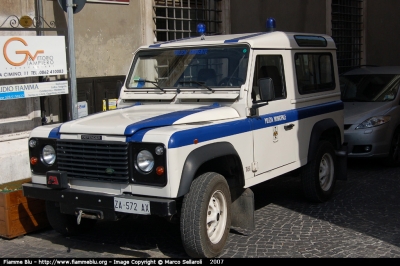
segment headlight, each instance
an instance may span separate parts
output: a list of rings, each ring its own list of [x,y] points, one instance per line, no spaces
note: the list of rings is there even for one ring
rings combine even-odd
[[[154,158],[152,154],[147,150],[143,150],[139,152],[137,156],[137,167],[142,171],[146,173],[148,173],[153,169],[154,165]]]
[[[366,120],[356,127],[356,129],[363,129],[370,128],[374,127],[379,126],[389,121],[390,121],[391,117],[389,116],[374,116],[376,117],[372,117]]]
[[[42,153],[42,158],[44,162],[48,165],[52,165],[55,162],[56,158],[56,154],[54,149],[51,145],[47,145],[43,148]]]

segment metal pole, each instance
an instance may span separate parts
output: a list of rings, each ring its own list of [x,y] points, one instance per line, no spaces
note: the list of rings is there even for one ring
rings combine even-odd
[[[37,28],[43,28],[42,17],[43,19],[43,9],[42,0],[36,0],[36,8]],[[37,36],[44,36],[43,31],[39,30],[37,32]]]
[[[43,26],[43,20],[42,22],[43,15],[43,11],[42,0],[36,0],[36,23],[37,28],[42,28]],[[40,103],[41,115],[41,119],[42,125],[45,125],[47,121],[46,120],[45,100],[47,98],[42,96],[43,97],[39,97]],[[38,36],[44,36],[43,31],[39,30],[38,29],[36,33],[37,35]],[[44,78],[43,76],[38,76],[39,82],[43,82]]]
[[[70,94],[71,104],[72,120],[78,119],[77,100],[76,76],[76,74],[75,53],[74,42],[74,35],[73,12],[73,0],[67,0],[67,4],[68,26],[68,36],[69,50],[70,72]],[[69,114],[70,119],[71,118],[71,114]]]

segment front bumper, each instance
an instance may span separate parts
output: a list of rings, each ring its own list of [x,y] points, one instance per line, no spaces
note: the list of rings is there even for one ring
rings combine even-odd
[[[352,127],[344,132],[344,141],[348,146],[348,157],[360,157],[358,158],[367,157],[384,157],[389,154],[390,146],[391,141],[393,132],[388,122],[387,124],[386,124],[368,129],[360,129],[356,130]],[[367,146],[371,146],[371,150],[367,152],[357,151],[357,147]]]
[[[118,217],[122,215],[126,215],[126,213],[116,212],[114,209],[114,197],[148,201],[150,202],[150,209],[151,215],[155,215],[164,217],[176,214],[176,200],[172,199],[167,199],[147,197],[141,197],[128,194],[114,195],[99,193],[78,190],[69,188],[60,190],[50,188],[45,185],[29,183],[25,183],[23,186],[23,193],[25,197],[35,198],[59,203],[61,213],[75,215],[80,210],[84,210],[92,214],[97,214],[98,219],[111,220],[118,220]]]

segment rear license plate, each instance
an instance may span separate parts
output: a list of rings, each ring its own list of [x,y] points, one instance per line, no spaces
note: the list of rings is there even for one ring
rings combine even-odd
[[[150,202],[148,201],[137,200],[131,199],[114,197],[114,210],[118,212],[130,213],[135,214],[149,215],[151,214],[150,209]]]

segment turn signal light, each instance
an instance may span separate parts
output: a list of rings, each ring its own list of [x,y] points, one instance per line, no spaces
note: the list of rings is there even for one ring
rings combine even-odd
[[[30,160],[31,165],[36,165],[38,162],[38,158],[36,157],[31,157]]]
[[[160,166],[156,168],[156,174],[160,176],[164,174],[164,167]]]

